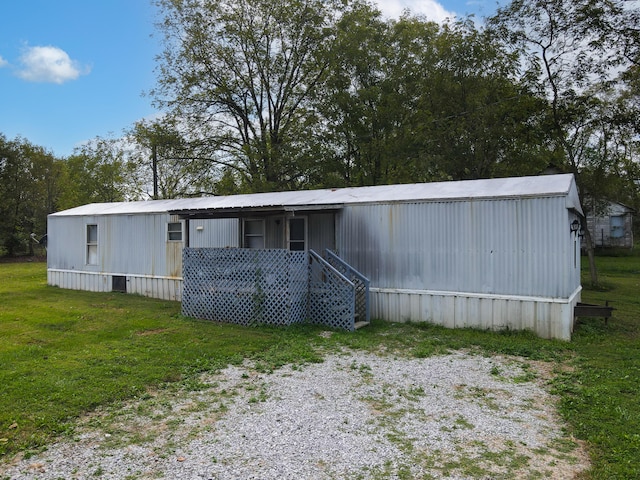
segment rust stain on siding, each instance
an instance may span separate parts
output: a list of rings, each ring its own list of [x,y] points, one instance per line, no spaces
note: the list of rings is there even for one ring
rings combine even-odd
[[[166,247],[166,258],[167,272],[170,277],[182,277],[182,258],[183,242],[167,242]]]

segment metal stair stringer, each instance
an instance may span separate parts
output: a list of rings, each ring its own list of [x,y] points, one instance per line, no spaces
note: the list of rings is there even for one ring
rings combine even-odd
[[[357,329],[369,325],[370,321],[370,293],[369,295],[370,280],[357,270],[346,262],[330,249],[326,249],[325,253],[327,261],[331,265],[354,284],[355,288],[355,324],[354,328]]]

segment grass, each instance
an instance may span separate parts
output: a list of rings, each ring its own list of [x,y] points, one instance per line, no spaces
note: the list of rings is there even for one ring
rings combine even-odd
[[[573,371],[557,376],[554,389],[561,395],[561,412],[571,424],[577,437],[587,441],[593,462],[591,477],[601,479],[636,478],[640,477],[640,403],[638,397],[640,385],[640,256],[637,248],[633,254],[597,258],[601,287],[585,289],[582,299],[587,302],[601,304],[608,300],[616,309],[608,325],[601,319],[588,319],[581,321],[575,333],[573,343],[575,357],[572,362]],[[582,283],[588,283],[585,275]]]
[[[275,332],[252,329],[240,329],[214,323],[180,319],[178,303],[154,301],[135,296],[68,291],[46,286],[44,264],[7,264],[0,267],[0,361],[0,453],[9,453],[42,445],[53,436],[66,432],[78,416],[99,406],[143,395],[147,389],[169,383],[193,384],[197,372],[212,370],[228,364],[240,362],[245,356],[271,348],[275,341]]]
[[[96,409],[147,396],[157,389],[200,389],[199,375],[252,358],[261,372],[269,372],[283,365],[321,361],[323,352],[332,352],[344,347],[374,351],[402,352],[419,358],[458,349],[469,349],[488,355],[499,353],[552,362],[556,374],[551,386],[560,399],[559,408],[574,436],[585,441],[594,464],[586,479],[636,478],[640,469],[640,405],[637,394],[640,390],[640,349],[638,321],[640,317],[640,255],[597,257],[602,287],[583,291],[583,301],[597,304],[609,300],[616,309],[607,325],[602,319],[581,319],[571,343],[539,339],[529,332],[488,332],[473,330],[449,330],[425,324],[395,324],[377,321],[355,333],[337,331],[325,336],[321,327],[300,326],[284,329],[262,327],[248,328],[182,318],[179,304],[129,295],[70,291],[47,286],[44,263],[0,264],[0,460],[19,452],[33,453],[61,435],[71,434],[79,417]],[[254,394],[256,403],[263,399],[259,388]]]

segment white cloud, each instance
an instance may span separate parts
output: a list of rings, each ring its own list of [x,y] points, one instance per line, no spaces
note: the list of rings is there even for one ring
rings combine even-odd
[[[0,54],[0,68],[1,68],[8,65],[8,61],[6,61]]]
[[[377,0],[376,2],[385,17],[398,18],[407,8],[412,12],[410,13],[424,15],[427,19],[440,23],[444,22],[447,18],[453,18],[456,13],[447,11],[441,4],[434,0]]]
[[[65,51],[57,47],[51,46],[36,46],[32,47],[28,47],[20,58],[21,68],[18,72],[18,76],[28,81],[37,82],[55,83],[59,84],[76,79],[81,75],[89,72],[89,68],[82,68],[77,62],[73,61]]]

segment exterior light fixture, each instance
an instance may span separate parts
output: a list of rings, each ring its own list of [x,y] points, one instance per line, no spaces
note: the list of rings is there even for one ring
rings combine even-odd
[[[571,233],[574,233],[578,231],[580,227],[580,222],[576,219],[574,219],[572,223],[571,221],[570,228]]]

